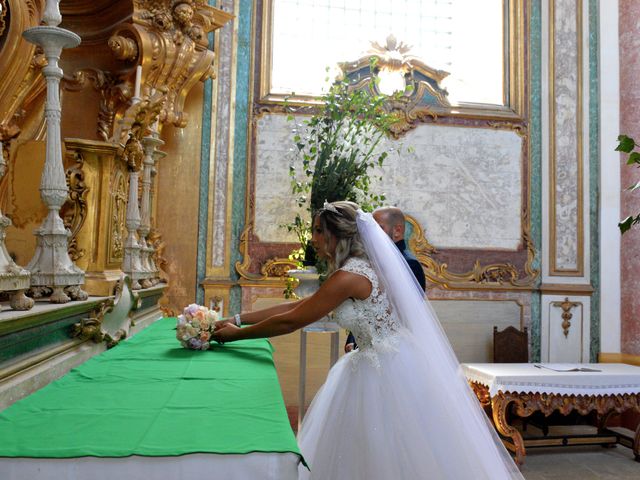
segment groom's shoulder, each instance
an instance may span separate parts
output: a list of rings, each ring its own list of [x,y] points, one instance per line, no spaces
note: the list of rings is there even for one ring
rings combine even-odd
[[[417,258],[410,250],[406,249],[402,251],[402,254],[409,264],[411,261],[415,262],[419,262]]]

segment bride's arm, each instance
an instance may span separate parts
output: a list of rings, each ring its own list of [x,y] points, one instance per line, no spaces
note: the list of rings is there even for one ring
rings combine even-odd
[[[350,297],[363,299],[368,297],[372,287],[370,281],[363,276],[343,271],[337,271],[323,283],[319,290],[311,296],[295,304],[293,308],[276,313],[257,323],[241,329],[233,325],[229,324],[216,331],[213,336],[215,340],[225,342],[243,339],[272,337],[290,333],[307,325],[321,318],[329,313],[335,308]]]
[[[308,299],[302,299],[297,301],[284,303],[274,306],[254,311],[239,314],[242,325],[249,325],[257,323],[270,317],[279,314],[287,312],[291,310]],[[235,317],[230,317],[216,322],[216,329],[220,328],[226,323],[235,324]]]

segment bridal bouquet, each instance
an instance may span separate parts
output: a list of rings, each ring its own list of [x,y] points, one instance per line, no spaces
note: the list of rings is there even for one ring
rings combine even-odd
[[[214,324],[218,319],[218,312],[197,304],[191,304],[184,309],[183,314],[179,315],[176,331],[176,337],[184,348],[196,350],[207,350],[210,346],[210,340]]]

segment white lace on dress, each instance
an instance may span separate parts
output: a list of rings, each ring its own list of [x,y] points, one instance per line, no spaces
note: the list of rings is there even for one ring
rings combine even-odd
[[[374,365],[379,366],[377,352],[396,350],[398,342],[398,334],[401,328],[397,318],[392,309],[386,293],[380,289],[377,276],[368,260],[351,256],[339,270],[345,271],[366,277],[372,284],[371,294],[365,300],[353,299],[345,301],[334,310],[334,319],[342,327],[352,332],[359,348],[354,353],[354,360],[362,356],[372,361]]]

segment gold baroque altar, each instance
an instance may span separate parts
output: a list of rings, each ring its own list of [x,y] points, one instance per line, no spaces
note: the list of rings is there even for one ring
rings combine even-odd
[[[234,16],[208,5],[207,0],[169,0],[93,1],[71,0],[61,4],[62,26],[82,37],[80,47],[63,51],[61,61],[64,77],[61,82],[62,116],[61,130],[69,197],[61,212],[66,227],[70,230],[69,253],[73,261],[86,272],[86,291],[94,295],[111,295],[122,272],[127,233],[126,218],[130,172],[138,171],[142,177],[145,138],[153,135],[164,138],[189,125],[191,107],[187,99],[196,86],[215,76],[214,52],[209,48],[208,34],[222,27]],[[41,49],[23,39],[21,32],[40,23],[45,7],[45,0],[2,0],[0,71],[5,73],[0,90],[0,140],[6,152],[8,173],[0,184],[0,202],[14,222],[7,239],[8,250],[24,266],[33,254],[35,243],[32,233],[47,213],[39,201],[38,191],[44,156],[45,127],[43,113],[45,90],[41,70],[46,63]],[[163,168],[155,165],[150,168],[150,230],[147,239],[165,280],[170,269],[163,252],[166,245],[157,219],[164,209],[158,193]],[[156,161],[169,163],[182,146],[169,142],[164,152],[156,151]],[[143,202],[144,194],[140,189],[138,199]]]

